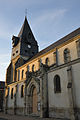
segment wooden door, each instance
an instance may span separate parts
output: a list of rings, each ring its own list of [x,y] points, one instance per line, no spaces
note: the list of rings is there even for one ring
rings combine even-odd
[[[37,96],[37,92],[36,88],[34,88],[33,93],[33,113],[37,113],[37,103],[38,97]]]

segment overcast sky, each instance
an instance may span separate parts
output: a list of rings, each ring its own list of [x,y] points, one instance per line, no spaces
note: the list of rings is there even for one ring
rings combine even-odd
[[[12,41],[12,35],[16,35],[17,36],[24,21],[25,17],[25,9],[27,9],[27,18],[32,30],[35,37],[38,42],[40,50],[43,49],[53,43],[66,35],[76,29],[80,27],[80,0],[0,0],[0,81],[5,81],[6,68],[10,62],[11,57]]]

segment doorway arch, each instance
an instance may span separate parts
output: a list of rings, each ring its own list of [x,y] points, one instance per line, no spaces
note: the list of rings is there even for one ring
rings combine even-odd
[[[32,114],[39,115],[38,108],[38,104],[39,98],[40,88],[39,79],[32,78],[28,84],[27,87],[27,97],[26,101],[27,99],[26,103],[27,107],[27,112],[28,114]]]

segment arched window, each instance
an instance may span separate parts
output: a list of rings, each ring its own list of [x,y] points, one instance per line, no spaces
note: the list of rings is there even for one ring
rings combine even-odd
[[[47,65],[49,65],[49,58],[46,58],[45,63]]]
[[[28,64],[27,69],[28,72],[30,68]]]
[[[54,80],[54,92],[56,93],[60,93],[61,91],[61,86],[60,79],[59,75],[55,75]]]
[[[24,75],[24,70],[22,70],[22,80]]]
[[[54,60],[54,64],[56,64],[57,60],[56,62],[57,58],[56,60],[57,54],[56,50],[53,54]]]
[[[71,59],[70,55],[70,51],[67,47],[64,51],[64,62],[66,63],[70,61]]]
[[[11,90],[11,99],[13,99],[13,87]]]
[[[24,97],[24,86],[22,84],[21,89],[21,97]]]
[[[35,66],[33,64],[32,66],[32,72],[34,72],[34,70]]]
[[[18,70],[18,82],[20,79],[20,70]]]
[[[80,56],[80,40],[79,38],[76,42],[77,48],[77,52],[79,58]]]

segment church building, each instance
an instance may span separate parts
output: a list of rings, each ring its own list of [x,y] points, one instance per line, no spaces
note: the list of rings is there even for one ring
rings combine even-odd
[[[10,114],[24,115],[35,116],[44,117],[63,118],[73,120],[80,120],[80,28],[77,29],[44,49],[40,51],[39,52],[38,46],[39,48],[37,41],[36,41],[29,24],[27,19],[25,16],[25,19],[21,29],[18,35],[19,36],[13,36],[12,39],[12,47],[11,60],[6,72],[5,91],[5,113]]]

